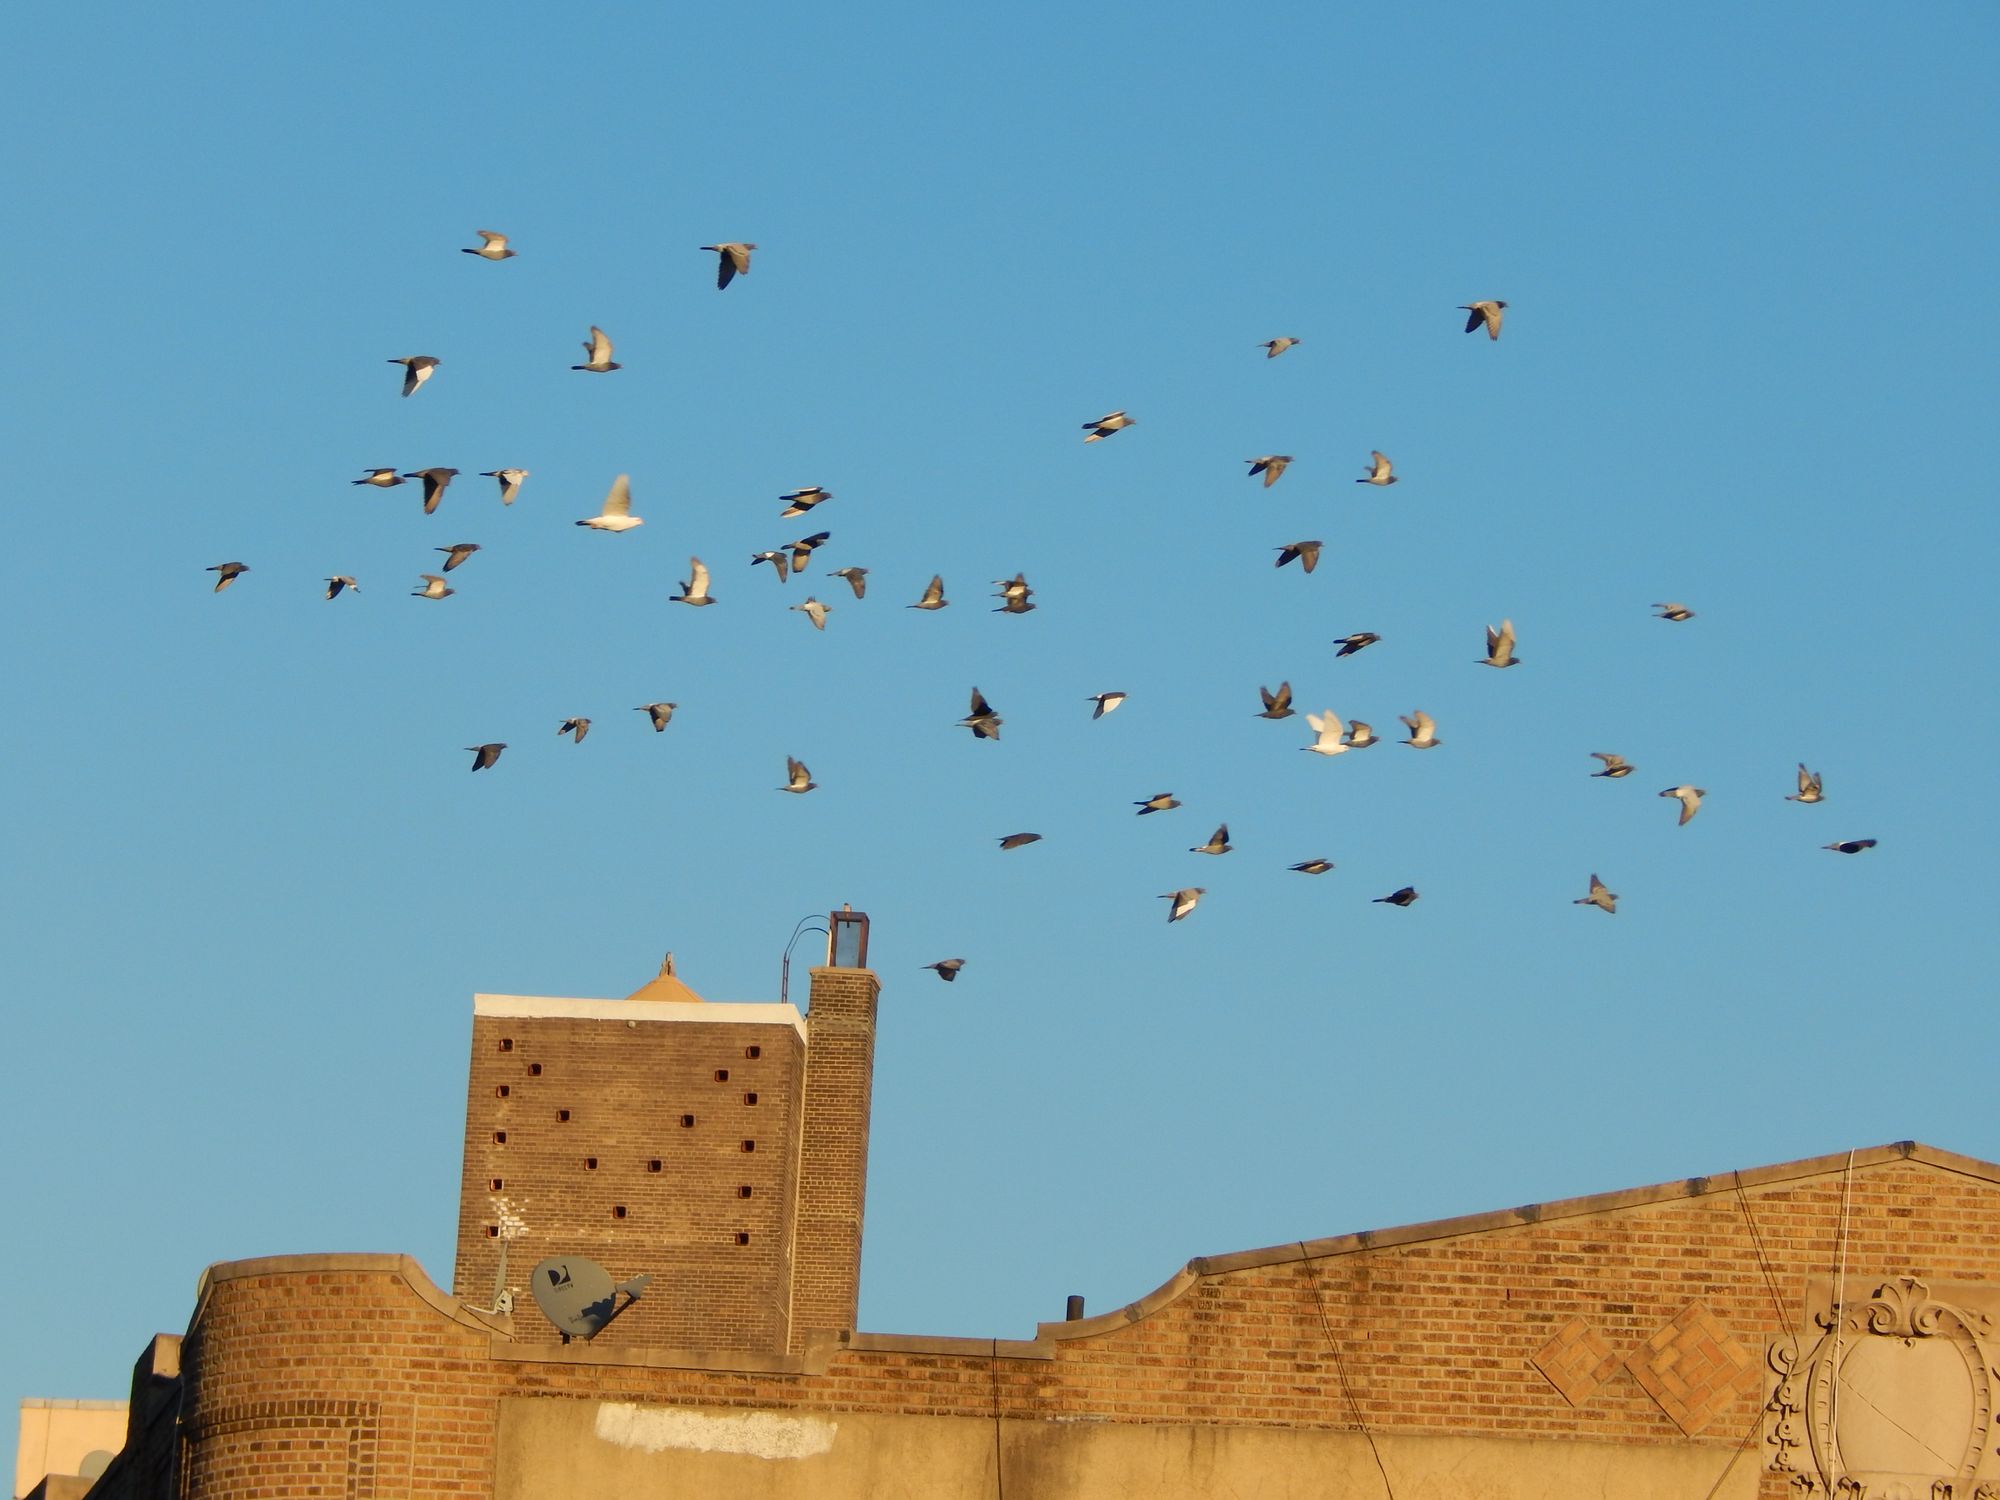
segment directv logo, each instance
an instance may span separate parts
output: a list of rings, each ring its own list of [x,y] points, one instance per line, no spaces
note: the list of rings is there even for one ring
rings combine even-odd
[[[571,1275],[566,1265],[559,1264],[549,1268],[546,1273],[551,1287],[556,1288],[565,1287],[571,1284]]]

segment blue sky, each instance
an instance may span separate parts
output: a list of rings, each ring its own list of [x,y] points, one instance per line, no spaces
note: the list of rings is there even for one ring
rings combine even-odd
[[[884,990],[862,1322],[874,1330],[1019,1335],[1081,1291],[1100,1309],[1147,1291],[1191,1256],[1911,1138],[2000,1158],[2000,1127],[1950,1061],[1991,1053],[1995,820],[1975,763],[1998,718],[1982,648],[1995,543],[1986,316],[1996,217],[1995,18],[1989,7],[1715,6],[1657,16],[1582,7],[1255,8],[584,7],[496,4],[292,9],[71,6],[15,16],[0,109],[13,188],[1,600],[11,684],[0,952],[6,953],[5,1284],[40,1288],[0,1349],[0,1397],[118,1395],[147,1336],[183,1326],[203,1264],[275,1251],[407,1249],[448,1283],[471,993],[624,994],[667,949],[711,999],[769,999],[796,919],[847,901],[871,913]],[[1279,682],[1392,738],[1421,706],[1446,744],[1304,758],[1305,720],[1256,720],[1257,686]],[[347,481],[385,464],[462,469],[439,512]],[[812,578],[780,587],[748,554],[825,527]],[[647,525],[623,537],[576,529],[622,471]],[[441,605],[405,596],[456,541],[482,544]],[[756,240],[754,273],[718,295],[702,243]],[[691,552],[715,569],[715,609],[668,606]],[[997,745],[954,727],[976,683],[1007,719]],[[1515,621],[1522,667],[1480,670],[1483,626]],[[590,323],[612,333],[622,372],[572,374]],[[1504,338],[1465,337],[1458,303],[1508,299]],[[994,616],[988,581],[1021,569],[1041,608]],[[520,257],[496,266],[457,253],[478,226],[509,232]],[[779,493],[811,483],[838,496],[802,522],[779,520]],[[420,352],[445,363],[408,402],[387,359]],[[1624,898],[1615,919],[1571,905],[1595,870]],[[1655,792],[1685,780],[1711,793],[1688,828]],[[1319,571],[1272,570],[1275,546],[1323,538]],[[510,464],[534,471],[511,510],[476,472]],[[1823,806],[1783,802],[1800,760],[1825,774]],[[1120,407],[1139,425],[1086,448],[1079,424]],[[789,753],[823,784],[804,799],[775,795]],[[1241,462],[1270,451],[1297,459],[1270,491]],[[835,606],[823,636],[786,608],[811,592]],[[1589,780],[1594,749],[1633,760],[1628,781]],[[218,598],[204,569],[233,558],[254,570]],[[682,705],[663,736],[630,710],[656,698]],[[1364,628],[1384,644],[1336,662],[1332,640]],[[1130,803],[1166,789],[1185,807],[1137,821]],[[1170,928],[1161,891],[1210,890]],[[1379,447],[1403,482],[1354,485]],[[936,571],[954,606],[906,611]],[[1112,688],[1131,701],[1095,724],[1084,698]],[[1226,819],[1234,854],[1187,854]],[[822,573],[869,566],[866,601]],[[357,575],[359,597],[320,598],[328,573]],[[478,777],[461,746],[511,745]],[[951,989],[918,966],[967,957]]]

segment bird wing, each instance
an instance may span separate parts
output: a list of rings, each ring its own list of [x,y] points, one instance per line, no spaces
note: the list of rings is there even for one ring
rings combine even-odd
[[[719,255],[717,285],[719,290],[727,287],[738,272],[729,247],[716,247]]]
[[[1289,707],[1292,701],[1292,692],[1289,681],[1282,682],[1275,694],[1267,697],[1268,706],[1276,709]]]
[[[631,510],[631,499],[629,475],[619,474],[613,481],[605,499],[601,514],[607,517],[629,517]]]
[[[613,350],[612,342],[600,327],[591,325],[589,338],[584,345],[591,364],[609,364]]]
[[[971,692],[969,718],[980,718],[993,716],[994,711],[981,692],[975,686]]]
[[[480,229],[475,231],[476,235],[482,239],[488,249],[501,250],[507,248],[508,241],[505,234]]]
[[[941,575],[934,575],[927,586],[920,602],[927,603],[935,603],[941,601],[943,596],[943,588]]]
[[[689,597],[703,597],[707,595],[710,583],[710,571],[698,558],[690,558],[691,576],[687,589]]]

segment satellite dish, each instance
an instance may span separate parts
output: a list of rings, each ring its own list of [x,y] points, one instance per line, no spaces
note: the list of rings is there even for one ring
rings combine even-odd
[[[537,1264],[532,1274],[533,1295],[540,1310],[560,1330],[565,1344],[574,1338],[589,1341],[639,1297],[652,1278],[643,1274],[614,1285],[608,1272],[594,1261],[580,1256],[551,1257]],[[625,1302],[617,1301],[619,1293],[625,1294]]]

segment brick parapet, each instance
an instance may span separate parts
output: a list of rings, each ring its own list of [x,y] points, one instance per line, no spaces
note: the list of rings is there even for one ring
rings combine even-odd
[[[879,980],[870,970],[823,967],[812,969],[798,1164],[798,1205],[794,1260],[790,1348],[798,1350],[815,1334],[852,1330],[857,1319]]]

